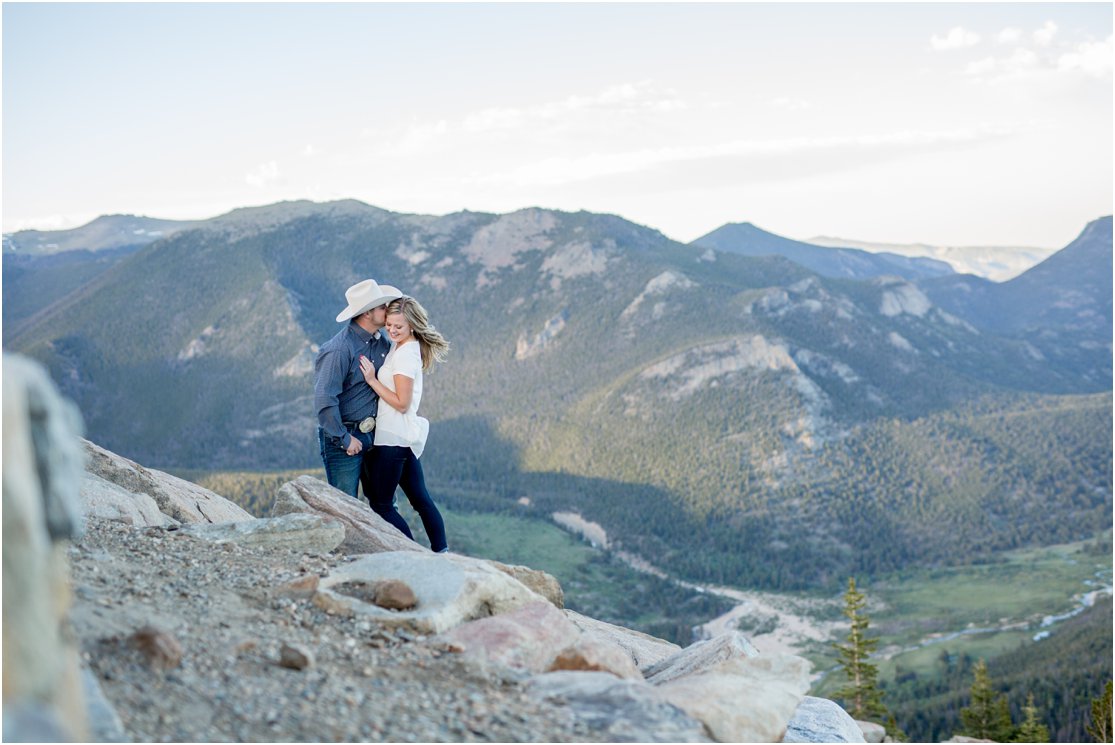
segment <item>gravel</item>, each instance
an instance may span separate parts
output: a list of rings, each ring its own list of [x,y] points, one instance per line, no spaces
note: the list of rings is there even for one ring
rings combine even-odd
[[[349,558],[338,554],[308,554],[285,549],[207,543],[177,531],[89,519],[85,534],[69,550],[74,586],[72,626],[87,665],[118,714],[128,737],[136,741],[167,742],[243,741],[554,742],[596,741],[600,738],[562,706],[534,699],[525,692],[520,674],[471,665],[433,639],[383,627],[371,620],[331,616],[283,585],[310,575],[323,576]],[[283,666],[283,648],[296,650],[307,658],[301,668]]]

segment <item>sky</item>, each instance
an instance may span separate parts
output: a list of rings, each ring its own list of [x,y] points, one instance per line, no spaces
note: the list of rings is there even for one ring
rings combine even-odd
[[[798,240],[822,235],[890,243],[1063,247],[1091,220],[1112,213],[1112,5],[1108,3],[714,3],[96,4],[3,3],[3,231],[70,228],[107,213],[194,220],[280,200],[353,198],[391,211],[441,215],[462,210],[504,213],[531,206],[616,214],[687,243],[728,222],[746,222]]]

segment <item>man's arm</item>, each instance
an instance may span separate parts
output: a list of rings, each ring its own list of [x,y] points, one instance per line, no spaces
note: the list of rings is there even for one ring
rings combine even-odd
[[[350,448],[352,437],[343,426],[339,411],[339,399],[347,369],[343,354],[337,350],[330,350],[320,355],[315,365],[314,388],[314,403],[318,421],[325,434],[338,438],[346,448]]]

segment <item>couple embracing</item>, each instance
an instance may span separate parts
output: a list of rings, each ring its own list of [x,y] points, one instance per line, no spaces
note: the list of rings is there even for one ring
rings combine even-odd
[[[329,484],[356,498],[359,484],[374,511],[413,540],[413,534],[395,506],[395,488],[400,487],[420,517],[434,552],[448,551],[443,520],[426,487],[420,460],[428,433],[428,421],[417,414],[422,394],[422,373],[443,359],[449,344],[429,321],[426,311],[414,298],[403,295],[397,288],[368,279],[351,286],[346,292],[347,307],[335,319],[347,325],[319,349],[314,368],[314,396],[320,451]]]

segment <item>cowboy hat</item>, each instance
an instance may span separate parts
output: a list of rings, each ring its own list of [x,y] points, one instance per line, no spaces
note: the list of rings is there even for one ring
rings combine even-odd
[[[367,279],[349,287],[345,294],[348,305],[336,318],[337,322],[342,322],[355,317],[371,309],[389,302],[402,296],[401,290],[389,285],[379,285],[374,279]]]

